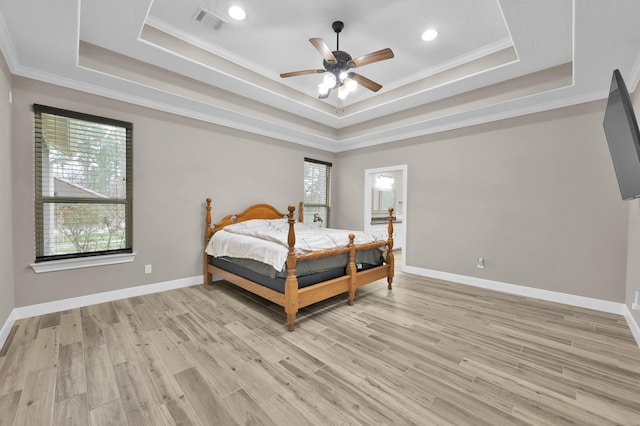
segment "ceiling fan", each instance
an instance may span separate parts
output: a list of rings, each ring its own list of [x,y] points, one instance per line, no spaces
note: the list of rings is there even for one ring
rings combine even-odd
[[[323,99],[327,97],[332,89],[338,89],[338,98],[343,99],[360,84],[371,91],[376,92],[383,86],[351,70],[351,69],[395,57],[392,50],[388,48],[369,53],[353,59],[350,54],[339,49],[339,35],[345,24],[341,21],[336,21],[331,25],[336,34],[337,43],[335,51],[331,51],[325,42],[320,38],[310,38],[309,40],[314,47],[318,50],[323,57],[323,69],[304,70],[284,73],[280,74],[280,77],[285,78],[309,74],[324,74],[323,81],[319,86],[319,98]]]

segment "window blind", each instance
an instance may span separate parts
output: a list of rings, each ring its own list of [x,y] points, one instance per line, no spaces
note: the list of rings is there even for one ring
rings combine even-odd
[[[322,227],[329,227],[330,223],[331,176],[332,163],[306,158],[304,160],[304,221]]]
[[[36,262],[85,256],[132,252],[132,123],[115,120],[35,104],[34,108],[35,162],[35,210]]]

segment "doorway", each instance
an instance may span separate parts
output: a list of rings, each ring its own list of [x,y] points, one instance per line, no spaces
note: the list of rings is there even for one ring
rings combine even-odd
[[[387,229],[388,207],[394,208],[394,249],[401,249],[406,252],[407,208],[407,164],[369,169],[365,169],[364,202],[364,231],[385,236],[387,235]],[[406,257],[403,253],[401,265],[404,269]]]

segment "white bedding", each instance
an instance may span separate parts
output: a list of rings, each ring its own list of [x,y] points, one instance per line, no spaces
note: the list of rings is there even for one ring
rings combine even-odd
[[[216,257],[226,256],[231,257],[246,258],[262,262],[273,266],[276,271],[283,271],[288,253],[288,232],[289,226],[286,219],[276,219],[272,220],[260,219],[255,219],[235,224],[229,225],[214,234],[206,248],[206,253]],[[298,222],[294,224],[296,239],[296,253],[302,253],[342,247],[346,247],[349,243],[348,234],[355,234],[355,244],[364,244],[379,241],[374,235],[359,231],[319,228]]]

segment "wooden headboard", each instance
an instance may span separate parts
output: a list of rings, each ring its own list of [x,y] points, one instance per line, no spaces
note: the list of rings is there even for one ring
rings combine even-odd
[[[206,199],[207,206],[206,227],[207,225],[206,238],[208,240],[214,232],[222,229],[228,225],[254,219],[273,219],[286,218],[288,214],[280,212],[274,207],[268,204],[256,204],[249,207],[242,212],[237,214],[229,214],[225,216],[218,222],[211,226],[212,222],[211,215],[211,198]],[[294,206],[289,206],[289,211],[293,211]]]

